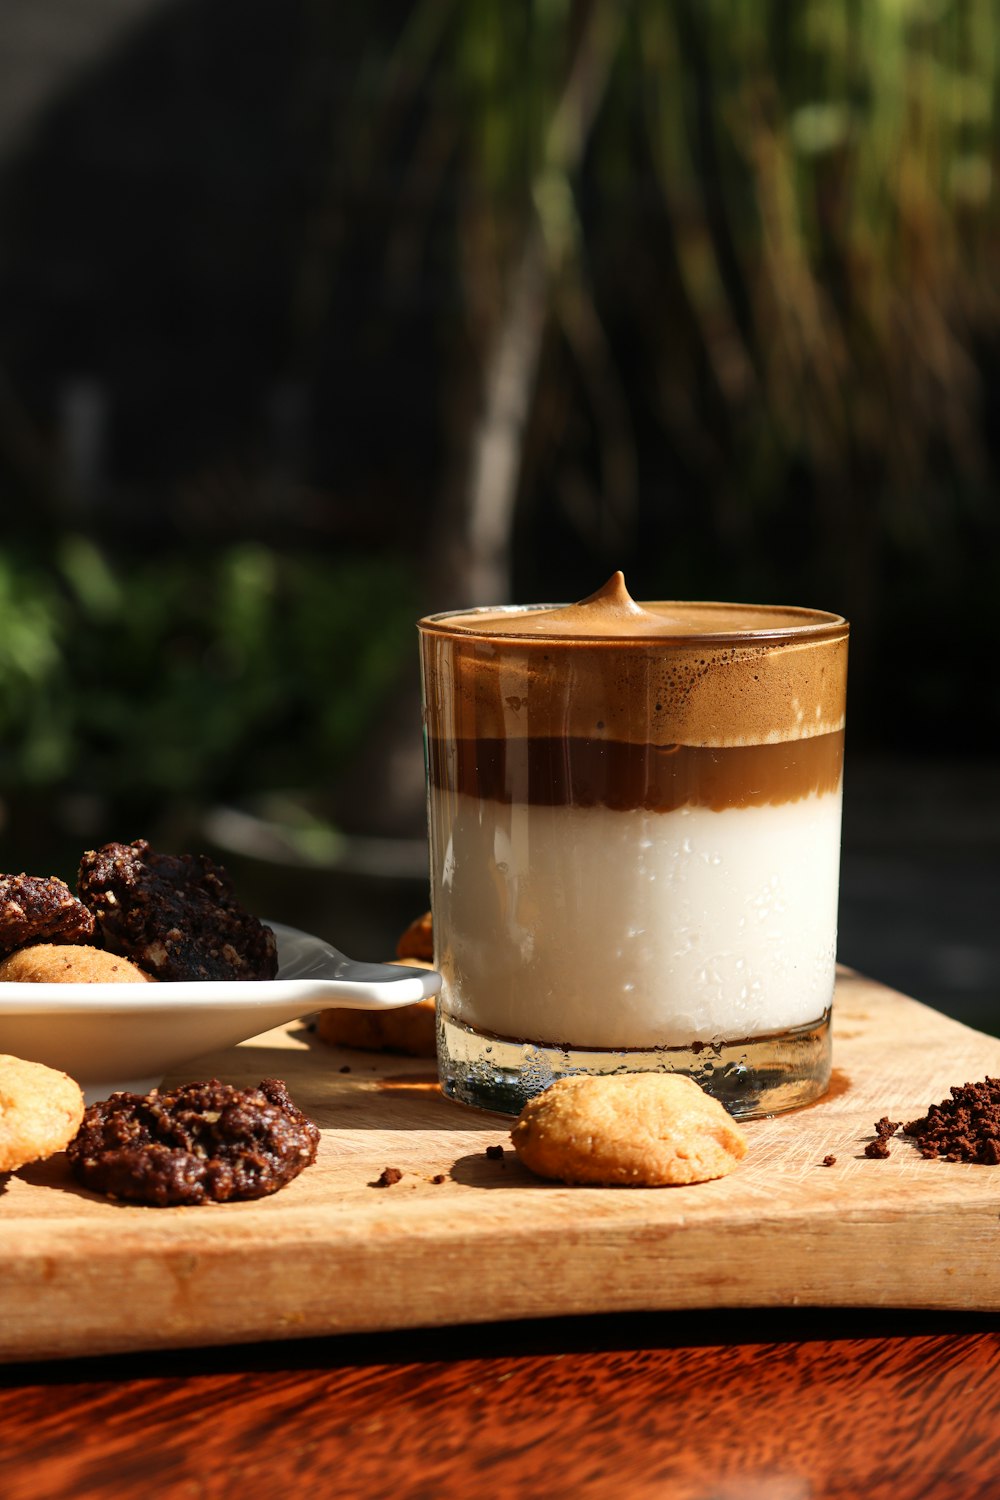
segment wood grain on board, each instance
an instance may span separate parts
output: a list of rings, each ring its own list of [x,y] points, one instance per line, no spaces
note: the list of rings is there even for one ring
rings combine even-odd
[[[747,1125],[750,1155],[729,1178],[692,1187],[657,1189],[568,1188],[532,1177],[509,1150],[509,1122],[451,1104],[436,1090],[431,1063],[328,1048],[301,1025],[271,1033],[186,1069],[182,1080],[215,1075],[238,1084],[278,1075],[324,1132],[317,1162],[281,1193],[255,1203],[163,1210],[111,1203],[76,1187],[61,1156],[7,1177],[0,1195],[0,1358],[27,1359],[610,1311],[725,1307],[866,1306],[993,1310],[1000,1308],[1000,1168],[925,1160],[902,1138],[883,1162],[863,1156],[878,1117],[909,1120],[946,1095],[951,1085],[1000,1073],[1000,1043],[857,975],[840,977],[835,1008],[834,1081],[828,1097],[807,1109]],[[403,1173],[392,1187],[376,1186],[387,1166]],[[500,1161],[485,1155],[496,1144],[508,1147]]]

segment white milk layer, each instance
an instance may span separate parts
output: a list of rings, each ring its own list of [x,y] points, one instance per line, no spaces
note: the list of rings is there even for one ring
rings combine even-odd
[[[779,805],[714,811],[692,806],[664,813],[496,804],[465,796],[434,795],[432,814],[432,897],[444,1010],[458,1021],[495,1035],[584,1048],[643,1048],[684,1045],[694,1040],[739,1039],[816,1021],[831,1003],[834,986],[841,808],[840,790]]]

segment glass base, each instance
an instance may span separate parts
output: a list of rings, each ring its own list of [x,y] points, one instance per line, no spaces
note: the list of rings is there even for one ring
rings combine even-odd
[[[516,1117],[528,1100],[562,1077],[580,1074],[621,1074],[633,1072],[683,1073],[691,1077],[738,1119],[769,1116],[813,1102],[828,1090],[831,1068],[830,1010],[816,1022],[787,1030],[733,1041],[722,1040],[658,1049],[573,1049],[499,1037],[479,1032],[439,1011],[437,1029],[439,1075],[443,1092],[454,1100],[484,1110]]]

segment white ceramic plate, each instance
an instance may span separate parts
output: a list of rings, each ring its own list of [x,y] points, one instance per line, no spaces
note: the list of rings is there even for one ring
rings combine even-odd
[[[270,923],[278,942],[279,970],[275,981],[191,982],[144,984],[60,984],[0,983],[0,1051],[58,1068],[78,1081],[89,1104],[119,1089],[145,1093],[168,1072],[204,1053],[230,1046],[328,1006],[367,1010],[397,1008],[436,995],[442,982],[436,971],[353,961],[317,937],[277,923]]]

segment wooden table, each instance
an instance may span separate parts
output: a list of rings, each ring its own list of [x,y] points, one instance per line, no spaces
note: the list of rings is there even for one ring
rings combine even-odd
[[[278,1060],[323,1125],[326,1157],[274,1201],[167,1217],[73,1197],[57,1164],[12,1178],[0,1207],[0,1337],[15,1362],[0,1366],[0,1500],[79,1500],[323,1496],[428,1500],[503,1496],[681,1500],[928,1500],[1000,1496],[1000,1169],[925,1163],[901,1143],[888,1163],[867,1163],[862,1146],[878,1111],[938,1098],[948,1083],[1000,1072],[998,1044],[849,974],[835,1005],[839,1090],[799,1118],[756,1123],[747,1169],[691,1198],[544,1187],[514,1162],[487,1161],[481,1147],[505,1138],[497,1120],[436,1101],[409,1061],[325,1058],[303,1037],[269,1038],[219,1065],[236,1078]],[[420,1309],[402,1283],[435,1287],[445,1271],[470,1296],[477,1268],[503,1322],[410,1329]],[[366,1180],[397,1159],[407,1174],[390,1198]],[[494,1239],[472,1233],[485,1216],[507,1231],[488,1268],[480,1258]],[[452,1222],[460,1251],[442,1264],[437,1220]],[[202,1224],[208,1238],[227,1236],[228,1259],[198,1248]],[[520,1203],[529,1231],[518,1241],[513,1210]],[[295,1323],[314,1338],[279,1339]],[[259,1308],[240,1310],[257,1285]],[[253,1342],[272,1327],[280,1341]]]
[[[624,1500],[817,1500],[865,1496],[867,1500],[994,1500],[1000,1483],[1000,1317],[813,1311],[785,1313],[637,1314],[335,1339],[5,1368],[0,1374],[0,1490],[5,1500],[119,1500],[130,1496],[281,1499],[295,1495],[373,1497],[614,1497]]]

